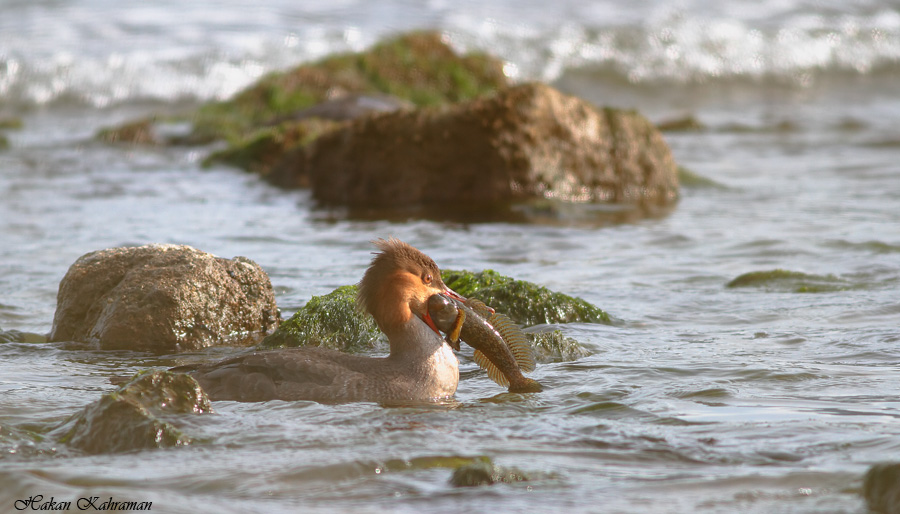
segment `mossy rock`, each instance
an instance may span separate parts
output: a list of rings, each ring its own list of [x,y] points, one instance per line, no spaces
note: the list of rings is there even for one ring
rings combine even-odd
[[[552,330],[554,331],[535,333],[526,333],[526,336],[531,343],[534,351],[535,361],[539,363],[566,362],[575,361],[584,357],[591,355],[591,353],[575,339],[567,337],[559,330]]]
[[[804,293],[833,292],[859,288],[861,284],[856,284],[832,275],[818,275],[780,269],[759,271],[742,274],[729,282],[726,286],[727,288],[754,287],[777,291]]]
[[[255,130],[233,142],[225,149],[213,153],[203,162],[204,166],[220,163],[233,166],[265,176],[269,175],[273,167],[282,161],[285,154],[294,149],[303,147],[325,132],[339,126],[340,122],[315,118],[303,119],[305,120],[284,122],[278,125],[265,127]],[[307,187],[308,183],[298,184],[298,186]]]
[[[693,115],[688,115],[683,117],[671,119],[659,122],[656,125],[659,130],[665,132],[698,132],[706,130],[708,128]]]
[[[501,60],[484,54],[457,55],[439,32],[423,31],[404,34],[377,44],[365,52],[330,56],[318,62],[301,66],[289,71],[270,74],[229,100],[204,105],[194,114],[195,137],[236,141],[249,131],[279,117],[323,101],[334,91],[345,93],[384,93],[408,100],[418,106],[435,105],[464,100],[489,93],[508,84]]]
[[[464,297],[473,297],[484,302],[522,326],[542,324],[581,322],[611,324],[610,316],[601,309],[581,299],[556,292],[530,282],[514,279],[500,274],[492,270],[486,270],[476,273],[464,271],[444,270],[441,276],[446,285]]]
[[[196,381],[191,376],[164,371],[148,371],[136,375],[132,380],[88,406],[51,432],[58,441],[90,454],[113,453],[185,445],[191,442],[190,438],[160,416],[179,414],[212,412],[209,400]]]
[[[530,480],[529,476],[518,469],[501,467],[496,465],[488,459],[474,462],[461,466],[454,470],[449,483],[455,487],[469,487],[487,485],[492,485],[498,483],[511,483]]]
[[[712,189],[725,190],[729,189],[728,187],[707,177],[698,174],[684,167],[680,166],[678,168],[678,177],[680,185],[687,188],[704,189]]]
[[[10,144],[8,138],[2,134],[0,134],[0,150],[4,150],[9,148]]]
[[[359,309],[356,302],[358,286],[350,285],[341,287],[326,295],[314,297],[290,318],[284,321],[275,332],[264,339],[261,346],[266,348],[308,346],[318,346],[330,348],[349,353],[356,353],[375,349],[383,337],[372,317]]]
[[[390,472],[416,471],[434,469],[452,469],[453,473],[450,480],[451,485],[458,487],[465,487],[487,485],[498,483],[510,483],[531,480],[527,474],[514,468],[507,468],[495,465],[491,458],[486,456],[469,457],[459,456],[426,456],[407,459],[393,459],[374,465],[379,470]]]
[[[400,471],[436,469],[436,468],[451,469],[456,469],[467,466],[482,463],[492,464],[491,459],[486,456],[471,457],[457,456],[453,455],[449,456],[438,455],[436,456],[429,456],[417,457],[409,459],[391,459],[377,466],[383,470],[395,472]]]

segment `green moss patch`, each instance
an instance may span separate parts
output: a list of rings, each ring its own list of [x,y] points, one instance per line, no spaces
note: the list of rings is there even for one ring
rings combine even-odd
[[[492,485],[498,483],[511,483],[530,480],[529,476],[523,472],[515,468],[508,468],[499,466],[493,463],[489,460],[482,460],[461,466],[454,470],[450,480],[450,484],[455,487],[469,487],[487,485]]]
[[[227,101],[210,103],[201,107],[194,116],[195,136],[199,139],[224,139],[237,142],[246,133],[275,119],[325,100],[331,92],[354,93],[384,93],[408,100],[418,106],[435,105],[464,100],[491,92],[507,84],[501,60],[484,54],[457,55],[438,32],[412,32],[384,41],[361,53],[335,55],[285,72],[272,73]]]
[[[486,270],[476,273],[464,271],[444,270],[441,275],[446,285],[464,297],[472,297],[482,301],[511,318],[515,322],[524,326],[540,324],[583,322],[611,324],[609,315],[601,309],[581,299],[556,292],[530,282],[514,279],[500,274],[492,270]]]
[[[567,362],[575,361],[582,358],[590,355],[591,353],[575,339],[567,337],[559,330],[536,333],[525,333],[531,343],[534,351],[535,361],[540,363]]]
[[[233,166],[265,176],[269,175],[274,167],[283,161],[285,155],[292,150],[303,147],[324,133],[340,125],[342,123],[316,118],[290,122],[285,122],[275,126],[265,127],[254,130],[230,144],[227,148],[213,153],[203,162],[204,166],[220,163]],[[304,187],[309,184],[297,184]]]
[[[706,189],[715,189],[726,190],[728,187],[713,180],[695,173],[685,167],[679,166],[678,169],[678,177],[680,185],[687,188]]]
[[[358,308],[356,302],[357,286],[343,286],[326,295],[314,297],[290,318],[282,323],[274,333],[264,339],[261,345],[266,348],[308,346],[318,346],[330,348],[350,353],[355,353],[375,349],[382,337],[372,317]]]
[[[859,285],[832,275],[818,275],[780,269],[764,271],[757,271],[739,275],[725,286],[729,288],[753,287],[777,291],[803,293],[814,293],[839,291],[859,288]]]

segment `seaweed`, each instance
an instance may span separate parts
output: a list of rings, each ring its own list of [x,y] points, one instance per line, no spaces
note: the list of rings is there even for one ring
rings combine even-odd
[[[515,322],[524,326],[543,324],[580,322],[612,324],[608,313],[582,299],[551,291],[543,286],[501,275],[490,269],[479,272],[446,270],[442,272],[442,278],[449,287],[464,297],[472,297],[482,301],[511,318]]]
[[[356,353],[375,349],[382,337],[373,318],[359,309],[356,302],[357,285],[341,286],[327,295],[313,297],[290,318],[281,323],[274,333],[265,338],[260,346],[266,348],[308,346],[320,346],[351,353]]]

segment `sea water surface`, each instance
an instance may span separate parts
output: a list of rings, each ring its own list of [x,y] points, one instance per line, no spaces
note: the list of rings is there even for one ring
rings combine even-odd
[[[541,364],[533,375],[547,390],[535,395],[508,395],[467,359],[455,401],[433,406],[323,405],[308,402],[214,403],[215,413],[177,420],[196,443],[171,449],[93,456],[32,439],[114,388],[109,379],[176,363],[179,357],[73,349],[65,344],[0,343],[0,512],[15,512],[16,501],[39,495],[65,502],[90,497],[152,502],[156,512],[524,512],[866,512],[859,492],[862,474],[873,463],[900,458],[900,9],[891,1],[665,2],[659,0],[528,2],[195,1],[0,0],[0,120],[20,119],[23,126],[0,129],[9,146],[0,151],[0,329],[42,334],[50,331],[59,281],[80,254],[113,246],[164,243],[187,244],[223,257],[248,256],[269,272],[285,318],[313,296],[359,280],[371,257],[371,239],[393,235],[421,248],[445,268],[496,271],[586,299],[612,314],[614,325],[571,324],[557,327],[593,352],[578,361]],[[679,164],[715,183],[685,184],[678,207],[667,217],[611,226],[339,220],[315,207],[306,191],[281,191],[240,170],[200,167],[206,149],[109,146],[92,139],[97,130],[133,118],[227,97],[266,73],[342,51],[358,51],[399,30],[440,29],[458,49],[487,50],[506,60],[506,72],[516,80],[544,80],[598,104],[636,109],[657,123],[693,115],[704,128],[665,134]],[[531,475],[531,481],[472,488],[452,488],[449,469],[415,463],[454,456],[487,458]],[[730,289],[726,284],[744,273],[777,269],[812,274],[832,286],[803,292],[785,282]]]

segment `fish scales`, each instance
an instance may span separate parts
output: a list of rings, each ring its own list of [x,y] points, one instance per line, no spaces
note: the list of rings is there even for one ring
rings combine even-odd
[[[438,328],[449,334],[462,316],[462,325],[459,333],[460,338],[475,349],[473,360],[487,371],[489,377],[501,386],[509,386],[510,392],[536,392],[542,390],[539,383],[522,375],[522,368],[515,354],[518,354],[526,368],[534,369],[534,361],[530,346],[519,329],[507,317],[496,318],[497,323],[506,331],[515,342],[517,349],[513,350],[501,332],[496,329],[485,317],[492,318],[497,315],[482,302],[475,300],[468,300],[465,304],[451,300],[441,295],[433,295],[428,302],[429,313]],[[521,341],[516,340],[515,331],[521,333]]]

